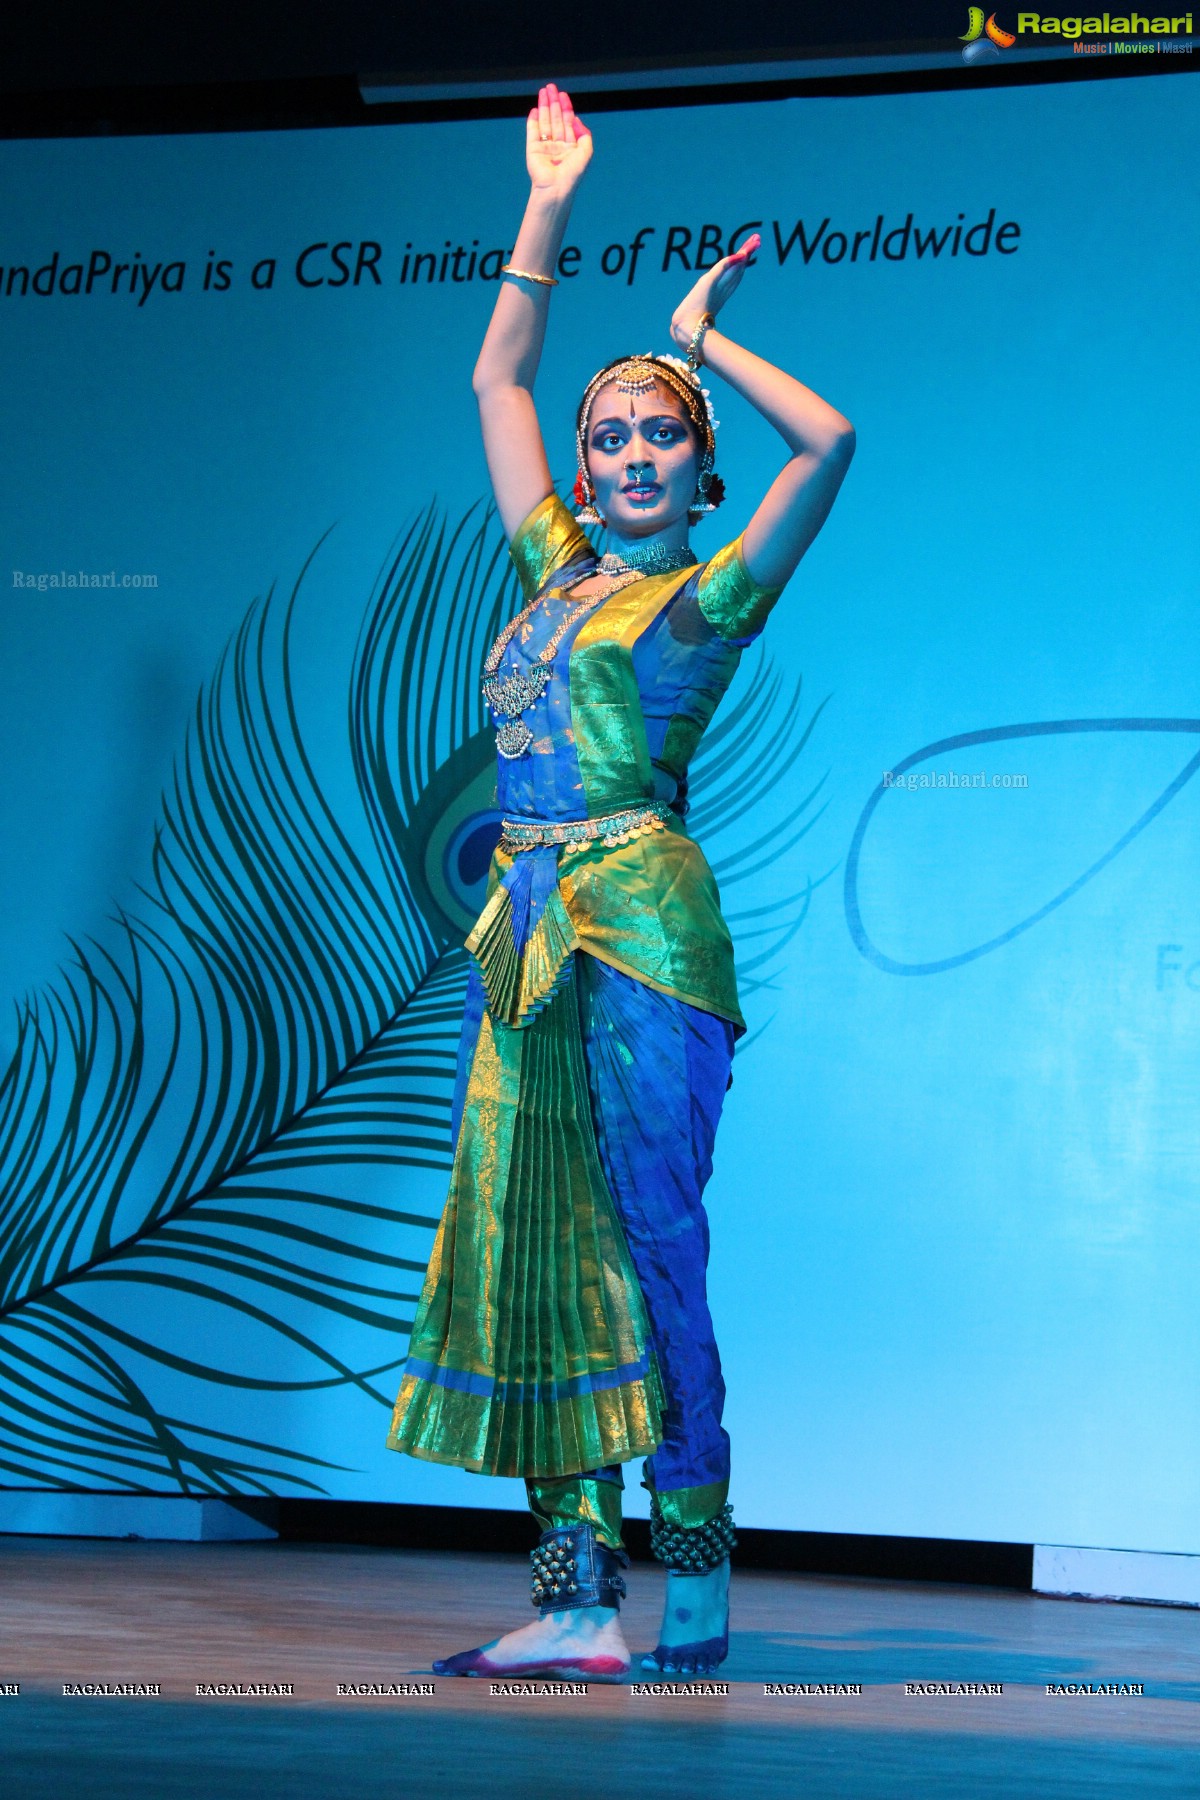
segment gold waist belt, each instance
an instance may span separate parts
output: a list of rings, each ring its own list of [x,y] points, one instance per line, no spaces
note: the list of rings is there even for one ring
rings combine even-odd
[[[592,819],[573,821],[554,821],[525,818],[503,818],[500,842],[502,850],[513,853],[549,845],[573,847],[598,841],[608,848],[624,843],[647,831],[665,829],[672,810],[665,802],[655,801]]]

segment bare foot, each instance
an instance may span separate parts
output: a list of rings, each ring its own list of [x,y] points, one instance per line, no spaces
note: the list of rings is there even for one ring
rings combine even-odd
[[[707,1674],[716,1669],[728,1654],[728,1602],[730,1567],[728,1559],[701,1575],[668,1572],[660,1642],[654,1651],[642,1659],[642,1668],[670,1674]]]
[[[550,1613],[481,1647],[433,1663],[436,1674],[499,1677],[539,1677],[604,1682],[621,1681],[632,1665],[615,1607],[592,1606]]]

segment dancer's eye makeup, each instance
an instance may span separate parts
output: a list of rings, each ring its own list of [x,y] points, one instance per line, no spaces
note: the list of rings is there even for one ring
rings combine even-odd
[[[667,449],[687,440],[688,432],[682,421],[670,415],[641,420],[642,433],[647,441]],[[597,423],[593,428],[590,441],[593,448],[608,453],[615,453],[628,441],[631,434],[627,425],[622,421],[606,420]]]
[[[627,434],[621,426],[606,422],[594,428],[591,439],[592,446],[599,450],[613,452],[627,441]]]

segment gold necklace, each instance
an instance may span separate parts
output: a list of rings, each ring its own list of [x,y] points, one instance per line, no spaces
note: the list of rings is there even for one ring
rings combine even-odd
[[[557,648],[572,625],[618,591],[644,578],[644,570],[625,565],[602,576],[602,585],[566,613],[527,672],[515,668],[503,676],[497,674],[502,655],[518,629],[542,603],[543,596],[538,596],[501,631],[485,661],[482,692],[497,721],[496,741],[499,754],[510,761],[526,755],[533,740],[533,733],[521,715],[531,707],[545,690]],[[586,569],[560,586],[564,594],[596,573],[594,569]]]

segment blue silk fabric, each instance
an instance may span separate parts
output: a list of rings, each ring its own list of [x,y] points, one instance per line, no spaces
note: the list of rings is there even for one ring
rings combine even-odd
[[[607,1182],[617,1207],[640,1283],[665,1396],[662,1443],[646,1465],[646,1480],[659,1494],[720,1484],[723,1505],[730,1469],[729,1439],[721,1423],[725,1389],[706,1293],[710,1227],[701,1197],[711,1173],[715,1134],[731,1072],[735,1033],[731,1023],[659,992],[592,958],[578,957],[585,1053],[597,1140]]]

